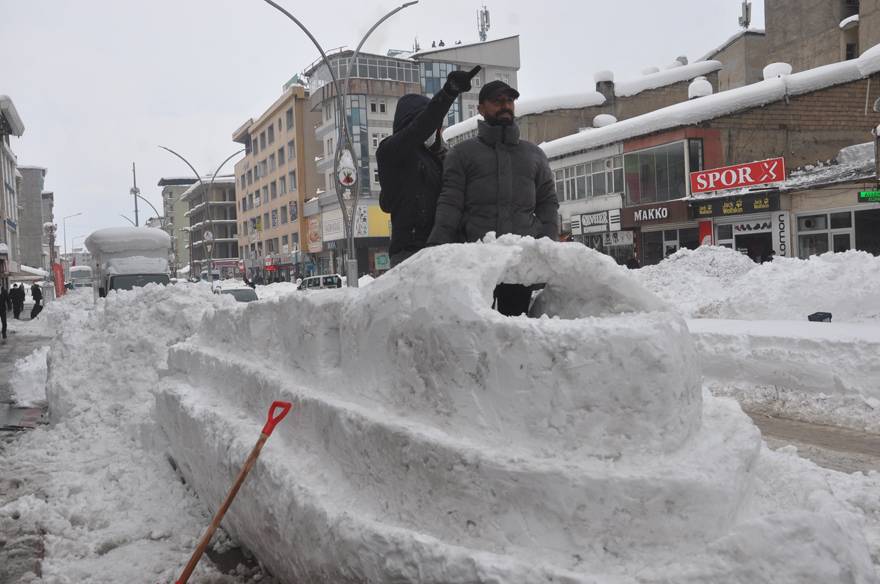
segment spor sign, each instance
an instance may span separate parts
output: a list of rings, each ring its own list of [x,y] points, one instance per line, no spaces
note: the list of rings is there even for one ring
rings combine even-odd
[[[691,193],[699,193],[746,187],[780,182],[784,181],[786,175],[784,157],[783,157],[694,172],[690,173]]]

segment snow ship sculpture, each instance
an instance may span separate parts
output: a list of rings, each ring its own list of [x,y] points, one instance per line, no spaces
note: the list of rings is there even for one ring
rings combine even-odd
[[[765,522],[746,513],[761,442],[759,433],[735,403],[703,396],[695,351],[685,323],[610,258],[581,246],[507,236],[497,240],[427,249],[362,289],[301,293],[210,313],[197,335],[169,351],[169,373],[157,395],[157,415],[179,468],[204,502],[216,509],[254,441],[268,404],[277,398],[294,402],[294,411],[278,428],[225,519],[224,526],[282,580],[296,582],[752,582],[749,569],[725,560],[724,546],[762,541]],[[816,531],[799,520],[786,532],[786,518],[777,518],[777,535],[799,543],[814,559],[783,568],[785,549],[768,544],[759,551],[771,565],[779,554],[777,574],[815,573],[844,563],[851,574],[871,564],[864,547],[852,546],[844,525]],[[498,282],[547,283],[532,307],[535,318],[502,316],[491,308],[493,290]]]

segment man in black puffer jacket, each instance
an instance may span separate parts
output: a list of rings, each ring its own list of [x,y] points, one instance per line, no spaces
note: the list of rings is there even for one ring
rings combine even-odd
[[[440,244],[458,241],[462,237],[469,242],[480,240],[490,231],[499,236],[509,233],[537,238],[546,237],[558,240],[558,203],[553,176],[546,156],[538,146],[519,138],[519,130],[514,120],[514,102],[519,96],[518,91],[501,81],[493,81],[484,85],[479,96],[479,110],[485,120],[478,122],[478,136],[458,144],[446,157],[442,190],[438,200],[434,228],[429,238],[429,244]],[[516,284],[500,284],[495,292],[499,312],[508,315],[518,315],[529,310],[530,288]]]
[[[443,122],[450,108],[460,93],[470,91],[472,78],[481,70],[479,66],[469,71],[454,71],[449,74],[445,85],[432,99],[416,94],[408,94],[398,99],[391,136],[382,141],[376,153],[379,179],[381,185],[380,208],[391,215],[392,227],[390,253],[392,266],[397,265],[424,247],[433,227],[437,198],[441,187],[443,159],[446,154],[441,135]]]

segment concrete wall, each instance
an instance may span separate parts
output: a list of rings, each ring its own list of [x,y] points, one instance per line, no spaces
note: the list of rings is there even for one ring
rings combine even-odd
[[[844,17],[843,0],[765,0],[765,16],[767,35],[767,45],[769,62],[785,62],[791,64],[795,72],[801,71],[842,60],[841,47],[842,32],[838,25]]]
[[[42,266],[43,238],[42,194],[44,187],[45,169],[35,168],[19,167],[19,171],[23,177],[18,202],[20,209],[18,227],[20,251],[20,262],[26,265],[39,268]]]
[[[874,46],[880,44],[880,0],[861,0],[860,5],[859,48],[860,46],[860,52],[864,52]]]
[[[718,72],[718,90],[723,91],[763,80],[763,69],[767,62],[767,42],[766,35],[752,32],[745,32],[729,45],[708,58],[719,61],[723,64],[723,69]]]

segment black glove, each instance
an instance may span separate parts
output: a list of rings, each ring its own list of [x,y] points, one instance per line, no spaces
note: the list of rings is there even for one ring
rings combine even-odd
[[[444,86],[445,91],[453,96],[457,96],[462,93],[470,91],[472,87],[471,81],[478,73],[482,69],[479,65],[468,71],[459,70],[450,72],[447,77],[447,81]]]

